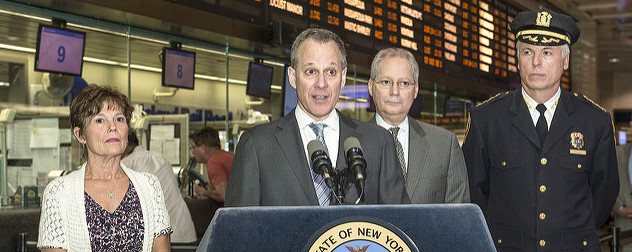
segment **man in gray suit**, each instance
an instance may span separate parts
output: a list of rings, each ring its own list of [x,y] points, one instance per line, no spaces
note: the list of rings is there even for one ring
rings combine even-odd
[[[632,189],[630,177],[632,153],[632,143],[628,143],[624,145],[616,146],[616,154],[618,162],[618,170],[620,185],[619,193],[613,210],[615,225],[623,231],[632,230]],[[632,244],[625,244],[622,251],[627,252],[632,251]],[[632,121],[630,121],[630,125],[632,128]]]
[[[451,132],[433,125],[421,122],[409,117],[408,113],[413,101],[418,96],[418,87],[419,67],[414,57],[409,51],[399,48],[388,48],[380,51],[375,57],[371,66],[371,73],[368,88],[376,107],[376,116],[370,120],[391,132],[396,139],[396,147],[401,171],[404,175],[406,189],[412,203],[461,203],[470,201],[467,172],[463,155],[455,135]]]
[[[251,128],[242,135],[237,147],[227,188],[225,206],[240,206],[327,205],[341,202],[332,201],[332,191],[324,185],[322,177],[311,171],[307,147],[310,141],[317,139],[323,143],[336,170],[346,166],[344,155],[343,141],[352,136],[357,137],[364,148],[364,155],[367,161],[365,187],[363,194],[353,176],[343,184],[347,202],[371,204],[390,204],[410,202],[405,190],[402,174],[398,171],[393,139],[386,131],[374,125],[353,120],[344,116],[334,109],[346,76],[346,53],[342,40],[334,33],[321,29],[309,29],[302,32],[294,41],[291,52],[291,66],[288,70],[290,84],[297,90],[298,106],[286,116],[272,122]]]

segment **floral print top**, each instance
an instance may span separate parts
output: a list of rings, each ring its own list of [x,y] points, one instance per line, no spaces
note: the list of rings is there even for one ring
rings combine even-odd
[[[92,251],[142,251],[143,240],[145,233],[145,228],[143,224],[143,217],[140,202],[134,187],[130,180],[128,189],[121,203],[113,213],[109,213],[103,208],[86,193],[84,191],[85,199],[86,215]]]

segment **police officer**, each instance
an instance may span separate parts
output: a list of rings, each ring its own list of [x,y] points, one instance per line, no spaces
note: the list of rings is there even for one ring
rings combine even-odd
[[[521,84],[521,88],[498,95],[479,105],[470,112],[470,119],[463,148],[469,179],[472,202],[479,205],[485,216],[498,251],[601,251],[597,230],[606,221],[616,199],[619,187],[612,121],[609,114],[602,108],[581,94],[570,93],[560,87],[561,74],[569,67],[570,46],[578,40],[581,31],[571,17],[548,10],[520,12],[510,25],[518,41],[516,45]]]

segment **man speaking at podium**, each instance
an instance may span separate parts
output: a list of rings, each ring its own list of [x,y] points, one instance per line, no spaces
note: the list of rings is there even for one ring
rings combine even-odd
[[[291,66],[288,70],[289,82],[297,90],[298,106],[290,113],[284,117],[269,123],[257,126],[245,132],[238,143],[227,188],[225,206],[276,206],[325,205],[341,203],[333,200],[330,189],[326,186],[321,175],[313,172],[311,168],[311,158],[307,146],[312,140],[319,140],[331,160],[334,169],[339,170],[346,166],[343,142],[350,137],[358,137],[367,164],[366,168],[364,192],[358,187],[354,176],[344,187],[346,194],[345,203],[380,204],[410,203],[404,188],[404,182],[402,174],[398,169],[396,153],[393,139],[388,132],[376,125],[353,120],[344,116],[334,109],[345,81],[347,68],[346,53],[343,42],[335,33],[322,29],[307,29],[300,34],[293,43],[291,53]]]
[[[619,189],[612,122],[608,113],[583,95],[572,93],[560,88],[560,81],[563,71],[569,67],[570,46],[578,40],[580,29],[571,17],[547,10],[520,12],[511,23],[511,29],[518,41],[516,46],[522,88],[499,95],[479,105],[471,111],[469,125],[463,147],[470,183],[471,200],[480,206],[486,218],[494,242],[499,251],[601,251],[597,230],[608,218]]]

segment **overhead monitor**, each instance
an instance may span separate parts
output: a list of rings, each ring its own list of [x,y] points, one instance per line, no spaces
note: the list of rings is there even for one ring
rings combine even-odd
[[[162,86],[189,89],[193,90],[194,88],[195,62],[196,56],[194,52],[190,52],[166,47],[163,50],[162,73]]]
[[[57,73],[80,76],[82,73],[82,69],[86,38],[86,34],[82,32],[73,31],[63,28],[48,26],[40,24],[38,30],[35,60],[35,71],[41,71]]]
[[[251,96],[269,99],[270,97],[273,72],[273,67],[267,66],[254,62],[250,62],[248,70],[248,78],[247,85],[246,94]]]
[[[627,131],[618,131],[618,139],[617,137],[618,143],[619,145],[623,145],[627,144]]]
[[[296,107],[297,103],[297,96],[296,89],[291,86],[289,80],[288,71],[289,65],[285,65],[284,70],[284,76],[283,97],[283,116],[287,115],[289,113]]]
[[[370,108],[369,95],[368,89],[367,85],[362,84],[352,85],[348,84],[341,88],[340,92],[340,96],[339,100],[336,105],[336,108],[341,109],[347,109]]]

